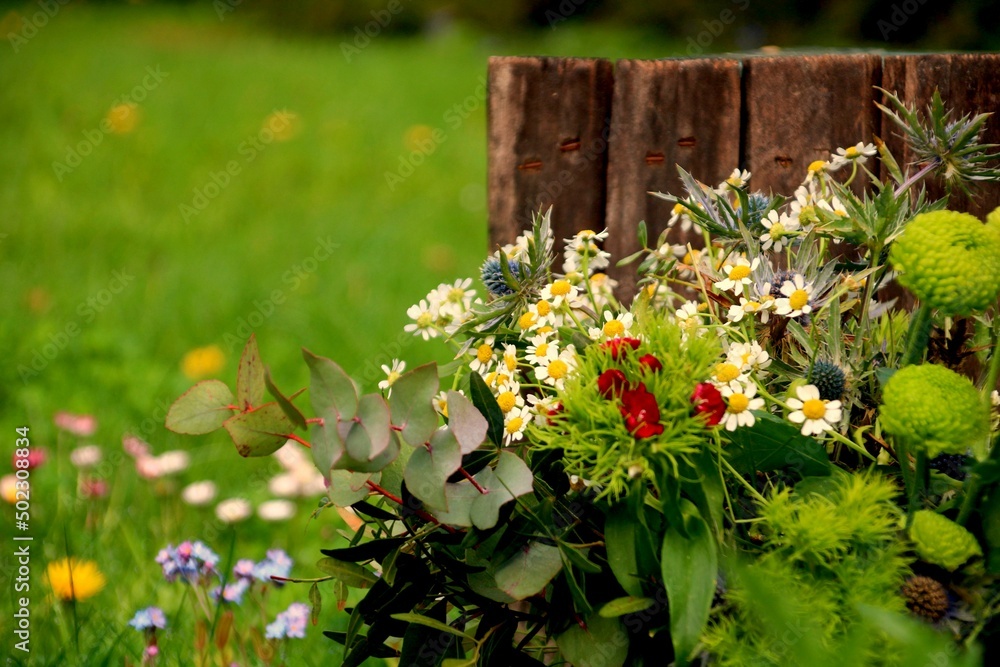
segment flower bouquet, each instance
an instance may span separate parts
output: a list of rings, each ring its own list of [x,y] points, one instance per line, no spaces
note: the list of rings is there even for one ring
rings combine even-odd
[[[675,203],[667,231],[653,244],[640,223],[641,251],[621,263],[638,262],[638,293],[629,306],[616,298],[603,232],[583,231],[566,240],[560,269],[547,213],[538,215],[531,230],[484,261],[481,296],[468,279],[441,285],[409,310],[408,333],[453,344],[456,358],[446,366],[389,364],[378,392],[366,393],[333,361],[304,349],[310,409],[275,385],[251,337],[240,362],[235,392],[217,379],[199,382],[172,406],[166,424],[177,433],[202,434],[224,427],[242,456],[267,456],[291,439],[309,449],[329,488],[321,507],[347,508],[359,525],[341,546],[324,550],[312,617],[332,591],[348,619],[345,631],[326,634],[344,646],[346,666],[373,658],[397,658],[400,665],[842,665],[979,664],[981,640],[1000,630],[1000,457],[996,449],[1000,270],[1000,209],[983,221],[926,197],[925,179],[942,178],[949,192],[1000,176],[988,163],[996,157],[980,140],[987,115],[955,117],[937,96],[921,114],[885,90],[885,111],[917,159],[900,166],[880,139],[841,149],[810,165],[801,186],[790,197],[753,192],[745,170],[712,187],[679,169],[686,193],[657,195]],[[667,241],[673,226],[701,233],[700,243],[679,245]],[[364,589],[346,606],[347,587]]]

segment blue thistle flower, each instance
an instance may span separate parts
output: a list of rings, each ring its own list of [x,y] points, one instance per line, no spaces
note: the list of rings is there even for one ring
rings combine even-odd
[[[498,297],[506,296],[515,293],[505,282],[499,258],[494,257],[489,257],[483,265],[481,271],[481,278],[483,283],[491,295]],[[520,271],[520,263],[515,260],[507,260],[510,271],[514,276],[518,276]]]
[[[741,206],[736,208],[736,213],[748,230],[754,231],[758,228],[762,228],[761,220],[771,204],[771,197],[758,192],[748,195],[748,202],[747,211],[744,213]]]
[[[830,361],[818,360],[813,365],[808,375],[807,381],[818,388],[822,400],[838,400],[842,397],[845,386],[845,373],[840,367]]]

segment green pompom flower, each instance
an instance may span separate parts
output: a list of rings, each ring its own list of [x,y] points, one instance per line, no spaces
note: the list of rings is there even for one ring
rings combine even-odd
[[[968,530],[944,516],[930,510],[919,510],[914,515],[909,533],[918,555],[926,562],[943,567],[950,571],[954,571],[973,556],[981,556],[983,552],[975,538]]]
[[[891,247],[890,260],[894,268],[901,273],[898,281],[909,289],[924,303],[939,310],[946,315],[968,315],[985,309],[995,301],[1000,291],[1000,223],[985,225],[972,215],[944,210],[918,215],[909,223],[899,240]]]
[[[908,366],[896,372],[885,386],[880,414],[882,425],[886,431],[910,447],[925,449],[929,458],[933,458],[940,454],[963,454],[977,441],[985,437],[989,427],[989,416],[977,390],[967,378],[943,366],[930,364],[915,366]]]

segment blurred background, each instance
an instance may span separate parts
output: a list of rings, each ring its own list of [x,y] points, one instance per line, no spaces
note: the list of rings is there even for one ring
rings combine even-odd
[[[48,450],[50,464],[35,471],[35,521],[46,560],[85,546],[110,578],[128,573],[128,588],[108,589],[80,655],[118,636],[120,650],[136,656],[142,641],[121,627],[137,607],[155,603],[159,572],[151,557],[167,542],[196,537],[212,511],[191,509],[176,498],[183,485],[208,478],[219,486],[219,498],[242,494],[257,504],[274,495],[266,483],[247,488],[247,478],[277,472],[275,460],[240,461],[226,437],[178,438],[161,427],[167,406],[195,380],[210,376],[232,381],[241,347],[253,331],[278,384],[290,392],[308,384],[299,346],[333,357],[370,391],[384,375],[380,367],[398,357],[413,365],[450,356],[445,346],[402,335],[406,309],[439,283],[475,275],[486,252],[485,74],[487,56],[512,54],[651,58],[776,47],[967,50],[1000,49],[995,3],[984,0],[808,1],[602,0],[448,2],[441,0],[205,0],[198,2],[0,2],[0,184],[0,434],[30,425],[34,443]],[[230,537],[233,548],[253,559],[272,546],[286,547],[310,571],[318,548],[338,539],[336,522],[308,523],[317,497],[298,498],[300,513],[280,529],[258,518]],[[148,441],[153,452],[187,450],[191,464],[170,478],[152,480],[133,471],[119,444],[127,432]],[[71,448],[96,443],[115,464],[97,475],[108,486],[106,494],[81,500],[81,474],[67,459]],[[89,436],[69,435],[52,422],[58,411],[94,417],[97,429]],[[332,643],[313,633],[296,664],[320,664]],[[0,554],[0,574],[10,575],[12,556]],[[5,503],[2,535],[13,522]],[[326,627],[343,622],[324,615]]]

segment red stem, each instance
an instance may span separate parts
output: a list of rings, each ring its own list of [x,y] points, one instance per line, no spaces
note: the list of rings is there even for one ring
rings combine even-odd
[[[311,448],[311,444],[293,433],[288,433],[290,434],[285,434],[285,437],[295,441],[307,448]]]
[[[307,424],[317,424],[324,425],[324,419],[319,417],[316,417],[312,418],[307,418],[306,421]]]
[[[390,425],[390,427],[393,431],[400,432],[404,430],[404,428],[393,424],[394,425]]]
[[[489,491],[480,485],[478,481],[463,468],[465,467],[460,467],[459,470],[462,475],[482,494],[484,495],[489,493]]]
[[[365,483],[369,489],[383,496],[401,506],[405,506],[402,499],[370,480]],[[451,527],[441,524],[438,520],[428,513],[422,510],[417,510],[414,514],[425,520],[441,526],[450,533],[457,532]]]

